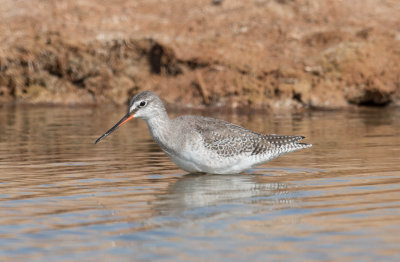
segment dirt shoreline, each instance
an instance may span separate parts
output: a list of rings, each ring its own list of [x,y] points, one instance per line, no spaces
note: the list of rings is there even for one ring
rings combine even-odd
[[[53,1],[18,1],[6,0],[0,8],[0,38],[2,42],[0,50],[0,103],[75,105],[125,104],[132,95],[143,90],[154,90],[173,108],[257,111],[351,108],[357,106],[399,106],[400,101],[400,4],[396,1],[360,0],[347,3],[340,1],[275,0],[235,1],[126,1]]]

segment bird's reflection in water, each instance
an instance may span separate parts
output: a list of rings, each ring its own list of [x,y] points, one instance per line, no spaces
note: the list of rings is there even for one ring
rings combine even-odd
[[[263,209],[279,205],[292,205],[293,201],[293,192],[288,191],[288,184],[276,182],[268,182],[268,179],[260,175],[246,174],[214,175],[210,174],[188,174],[168,186],[167,192],[160,197],[156,208],[161,216],[171,216],[183,217],[189,214],[200,217],[218,213],[230,213],[239,211],[242,212],[251,212],[254,208]]]

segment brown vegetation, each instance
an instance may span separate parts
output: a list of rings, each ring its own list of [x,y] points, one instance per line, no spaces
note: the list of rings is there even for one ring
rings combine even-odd
[[[0,102],[74,104],[125,103],[130,96],[141,90],[150,89],[155,91],[171,105],[178,107],[202,108],[206,107],[266,109],[341,108],[353,105],[381,106],[400,103],[400,3],[396,0],[315,1],[305,0],[261,0],[239,1],[181,0],[173,1],[151,0],[146,1],[64,0],[3,0],[0,9]]]

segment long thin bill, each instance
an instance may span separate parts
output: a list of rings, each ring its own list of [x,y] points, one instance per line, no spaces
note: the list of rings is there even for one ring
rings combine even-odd
[[[132,114],[133,115],[126,114],[121,120],[110,129],[104,134],[95,141],[95,145],[96,144],[104,138],[110,134],[117,129],[117,128],[133,118],[134,115]]]

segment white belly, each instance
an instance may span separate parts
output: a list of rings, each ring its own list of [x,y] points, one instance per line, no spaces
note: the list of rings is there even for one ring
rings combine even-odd
[[[253,157],[249,157],[244,155],[240,156],[226,158],[207,152],[202,153],[197,151],[183,151],[179,156],[166,153],[174,163],[179,167],[184,170],[188,172],[198,172],[218,174],[232,174],[239,173],[257,164],[265,161],[258,161]]]

